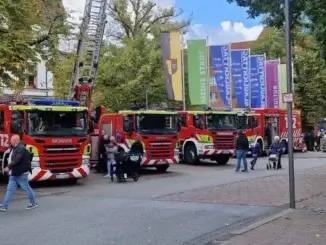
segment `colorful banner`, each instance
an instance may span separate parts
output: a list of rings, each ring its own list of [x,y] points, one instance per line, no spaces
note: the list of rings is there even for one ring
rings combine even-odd
[[[277,60],[269,60],[265,62],[266,76],[266,81],[267,101],[267,107],[270,108],[279,108],[279,82],[278,67],[281,61]]]
[[[250,56],[250,80],[251,96],[250,94],[251,100],[251,108],[265,108],[266,106],[266,97],[265,76],[265,55],[253,55],[255,56]]]
[[[182,95],[183,91],[182,90],[182,79],[181,46],[181,36],[179,30],[168,32],[162,32],[161,35],[162,59],[163,59],[164,73],[166,80],[166,84],[168,96],[170,100],[182,101],[183,96]]]
[[[220,46],[210,46],[210,67],[211,77],[213,77],[214,84],[210,88],[211,98],[210,106],[213,108],[231,108],[231,95],[230,72],[230,50],[229,45],[222,45]]]
[[[249,84],[250,76],[250,49],[240,49],[238,50],[231,50],[231,70],[232,104],[232,108],[250,108],[250,82]]]
[[[208,78],[207,55],[206,40],[190,40],[187,42],[187,46],[188,54],[187,52],[188,68],[188,79],[189,93],[190,101],[191,105],[207,105],[209,101],[208,94]]]
[[[281,64],[278,66],[279,82],[279,104],[281,109],[285,109],[287,108],[287,104],[282,102],[282,94],[287,92],[287,77],[286,68],[286,64]]]

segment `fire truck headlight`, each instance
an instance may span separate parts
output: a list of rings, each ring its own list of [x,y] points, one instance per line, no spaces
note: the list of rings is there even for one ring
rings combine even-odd
[[[31,164],[31,168],[36,168],[40,167],[40,161],[39,157],[33,157]]]
[[[91,153],[91,145],[89,144],[87,144],[84,149],[83,155],[90,155]]]
[[[39,152],[37,148],[38,147],[36,147],[32,145],[26,145],[26,149],[32,153],[33,153],[34,158],[35,157],[39,157]]]
[[[90,161],[90,157],[88,156],[83,156],[82,159],[82,165],[89,165]]]

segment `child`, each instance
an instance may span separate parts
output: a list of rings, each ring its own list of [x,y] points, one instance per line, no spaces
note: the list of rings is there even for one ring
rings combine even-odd
[[[257,141],[256,143],[252,149],[252,156],[253,158],[251,162],[251,170],[254,170],[254,167],[257,161],[258,157],[259,154],[261,150],[260,148],[261,148],[259,143]]]
[[[108,174],[104,177],[111,177],[112,179],[113,173],[113,168],[116,163],[115,159],[115,155],[118,151],[118,149],[117,145],[113,136],[110,136],[108,144],[105,144],[105,146],[107,157],[107,164]]]

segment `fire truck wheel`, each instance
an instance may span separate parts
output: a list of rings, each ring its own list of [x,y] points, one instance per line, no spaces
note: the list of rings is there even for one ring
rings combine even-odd
[[[219,165],[223,165],[227,164],[230,158],[230,156],[226,155],[220,155],[222,156],[218,156],[216,159],[216,161]]]
[[[196,149],[195,145],[191,144],[190,144],[186,146],[184,154],[184,158],[186,162],[187,163],[193,165],[198,163],[198,158],[196,153]]]
[[[166,172],[169,167],[169,164],[163,164],[165,165],[160,165],[156,166],[156,168],[157,172],[162,173]]]

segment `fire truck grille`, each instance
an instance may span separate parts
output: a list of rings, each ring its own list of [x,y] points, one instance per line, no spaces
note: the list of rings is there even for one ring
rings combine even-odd
[[[147,156],[152,159],[169,159],[173,158],[174,154],[174,150],[172,147],[172,142],[170,141],[150,141],[148,150],[147,148],[146,150],[147,152]]]
[[[72,172],[73,170],[73,169],[78,167],[78,159],[56,159],[54,160],[45,160],[45,164],[47,169],[51,171],[53,173]]]
[[[221,150],[227,150],[234,149],[235,145],[235,136],[233,135],[216,135],[214,145],[216,149]]]
[[[80,152],[80,146],[78,145],[54,145],[56,146],[50,145],[45,145],[44,148],[44,153],[49,154],[57,155],[58,154],[76,153]]]

